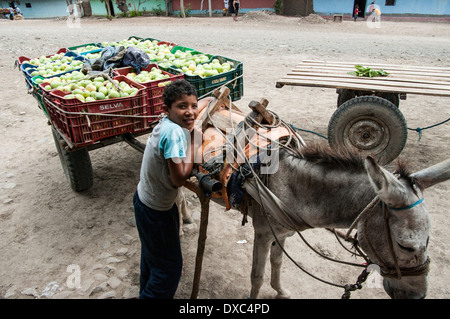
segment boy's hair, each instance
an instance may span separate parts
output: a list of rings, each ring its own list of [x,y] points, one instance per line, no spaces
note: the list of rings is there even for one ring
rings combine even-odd
[[[165,105],[170,108],[173,102],[181,98],[183,94],[188,95],[194,95],[197,99],[197,93],[193,85],[186,80],[184,79],[178,79],[169,84],[164,90],[163,99]]]

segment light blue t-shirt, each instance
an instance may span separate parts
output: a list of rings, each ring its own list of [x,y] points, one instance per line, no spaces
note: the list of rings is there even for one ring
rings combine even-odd
[[[178,192],[178,188],[172,182],[167,162],[168,158],[186,158],[187,144],[186,130],[166,117],[157,124],[147,142],[141,165],[140,180],[137,187],[139,198],[145,205],[156,210],[165,211],[171,209],[176,199]]]
[[[185,133],[181,127],[166,117],[162,122],[159,141],[159,148],[163,153],[165,159],[174,158],[185,158],[186,156],[187,142]]]

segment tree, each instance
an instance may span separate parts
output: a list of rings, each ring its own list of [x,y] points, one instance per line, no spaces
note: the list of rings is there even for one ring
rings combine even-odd
[[[180,0],[180,4],[181,14],[183,18],[187,18],[186,17],[184,9],[184,5],[183,0]]]
[[[120,10],[124,13],[128,12],[128,5],[126,0],[116,0],[116,4],[119,9]]]
[[[112,20],[112,11],[110,5],[110,0],[100,0],[100,1],[105,3],[107,12],[107,16],[109,20]],[[70,1],[72,0],[68,0]]]
[[[106,3],[107,13],[108,18],[111,22],[112,18],[112,17],[110,5],[110,1],[109,0],[105,0],[107,1],[104,0],[105,2]]]

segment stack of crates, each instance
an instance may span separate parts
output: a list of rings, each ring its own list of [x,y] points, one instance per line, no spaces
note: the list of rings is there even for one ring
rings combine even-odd
[[[25,78],[27,87],[37,100],[40,107],[60,134],[75,147],[84,147],[103,139],[126,133],[135,133],[149,130],[162,112],[164,90],[166,85],[175,80],[184,78],[195,87],[198,97],[202,98],[212,94],[214,90],[224,85],[229,88],[232,102],[238,100],[243,96],[243,66],[241,62],[222,56],[203,53],[187,47],[179,46],[173,42],[160,40],[153,38],[143,38],[132,36],[128,40],[133,39],[134,44],[142,46],[144,41],[151,41],[153,45],[161,46],[164,50],[164,54],[160,54],[157,58],[150,59],[150,65],[142,70],[149,72],[156,67],[165,77],[140,83],[134,81],[131,73],[136,71],[131,67],[118,68],[113,70],[114,80],[127,82],[130,86],[138,89],[136,94],[101,100],[82,101],[76,98],[67,98],[68,92],[63,91],[58,87],[49,89],[49,82],[52,77],[59,77],[63,74],[81,70],[73,70],[50,75],[36,75],[37,66],[30,63],[31,59],[23,56],[18,58],[17,63]],[[177,51],[188,52],[198,60],[201,55],[202,61],[196,64],[205,64],[217,59],[221,64],[228,63],[231,67],[223,72],[210,76],[203,76],[189,71],[173,64],[174,56]],[[60,49],[56,54],[64,54],[79,60],[92,62],[89,57],[94,55],[100,56],[104,47],[102,43],[89,43]]]

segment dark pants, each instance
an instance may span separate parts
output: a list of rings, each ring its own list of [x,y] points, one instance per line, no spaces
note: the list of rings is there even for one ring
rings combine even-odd
[[[139,298],[158,298],[171,299],[175,295],[181,275],[182,269],[182,256],[179,235],[179,224],[178,209],[175,204],[169,211],[159,211],[149,208],[139,200],[137,191],[134,196],[133,201],[135,212],[136,223],[141,243],[140,287],[140,291]]]

